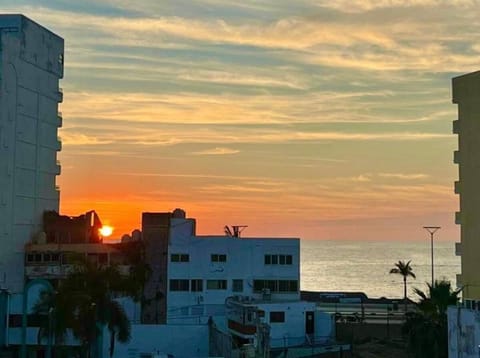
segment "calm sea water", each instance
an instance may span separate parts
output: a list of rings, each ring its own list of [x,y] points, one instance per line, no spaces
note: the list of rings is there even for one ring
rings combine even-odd
[[[411,260],[411,265],[416,276],[416,280],[408,279],[408,293],[412,296],[412,287],[418,287],[422,290],[426,288],[425,282],[431,282],[431,268],[430,241],[420,242],[378,242],[301,240],[301,290],[330,291],[363,291],[370,297],[403,297],[403,281],[400,275],[389,274],[389,270],[394,267],[394,263],[400,260],[406,261]],[[434,258],[435,278],[445,278],[452,283],[452,287],[456,287],[456,274],[460,273],[460,257],[455,256],[454,242],[439,242],[434,242]]]

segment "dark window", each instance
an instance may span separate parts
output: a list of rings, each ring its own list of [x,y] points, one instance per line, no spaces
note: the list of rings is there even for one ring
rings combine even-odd
[[[254,292],[261,292],[264,287],[264,280],[254,280],[253,282],[253,286]]]
[[[51,260],[51,254],[47,253],[46,252],[43,256],[44,262],[50,262]]]
[[[226,262],[227,258],[228,257],[224,254],[211,254],[211,262]]]
[[[281,323],[285,322],[285,313],[282,311],[273,311],[271,312],[270,313],[270,323]]]
[[[292,265],[292,255],[274,254],[267,254],[269,255],[264,255],[264,264],[267,265],[278,265],[276,264],[285,265]]]
[[[203,280],[201,279],[192,279],[191,282],[191,289],[189,289],[193,292],[199,292],[203,291]]]
[[[271,263],[271,255],[264,255],[264,264],[266,265],[270,265]]]
[[[189,254],[171,254],[171,262],[189,262]]]
[[[207,280],[207,289],[212,290],[226,290],[227,288],[227,280]]]
[[[243,280],[239,279],[233,279],[232,282],[232,291],[235,292],[243,292]]]
[[[279,292],[288,292],[289,290],[289,281],[285,280],[280,280],[279,282],[278,289],[279,287]]]
[[[253,291],[256,293],[262,293],[266,289],[270,290],[271,293],[280,292],[287,292],[289,293],[298,292],[298,281],[294,280],[253,280]]]
[[[183,279],[171,279],[170,282],[170,291],[189,291],[189,280]]]
[[[59,254],[57,253],[53,253],[51,256],[51,261],[54,262],[58,262],[59,260]]]
[[[27,254],[27,262],[34,262],[34,259],[35,255],[33,254]]]
[[[42,260],[42,254],[38,253],[39,254],[35,254],[34,257],[34,261],[37,262],[41,262]]]

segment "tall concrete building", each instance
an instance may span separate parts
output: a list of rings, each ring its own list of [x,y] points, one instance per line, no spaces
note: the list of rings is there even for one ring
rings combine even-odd
[[[61,148],[61,143],[57,136],[58,129],[62,124],[62,118],[58,111],[58,103],[62,101],[63,96],[58,82],[63,76],[64,41],[60,37],[29,19],[21,15],[0,15],[0,287],[7,288],[14,293],[22,290],[24,277],[24,245],[38,234],[42,229],[42,216],[45,210],[59,210],[59,192],[56,186],[56,176],[60,174],[60,166],[57,160],[57,153]]]
[[[458,104],[458,119],[453,122],[453,132],[458,135],[458,150],[454,152],[454,162],[459,165],[459,179],[455,184],[455,193],[459,194],[460,202],[460,209],[456,214],[456,223],[461,225],[461,242],[456,245],[457,255],[461,255],[461,274],[457,276],[457,285],[463,288],[463,298],[466,303],[480,300],[480,277],[479,273],[480,261],[480,71],[453,78],[452,82],[453,92],[453,103]]]

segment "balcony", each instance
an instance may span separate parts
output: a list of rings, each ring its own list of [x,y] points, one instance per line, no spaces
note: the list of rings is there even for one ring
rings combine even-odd
[[[456,194],[460,194],[461,192],[461,182],[459,181],[455,181],[454,184],[454,193]]]
[[[452,130],[453,134],[459,134],[460,132],[460,121],[458,120],[454,120],[452,123]]]
[[[456,164],[460,164],[460,153],[457,149],[455,152],[454,150],[453,162]]]
[[[63,102],[63,89],[60,87],[59,87],[56,94],[57,96],[57,100],[59,103]]]
[[[58,112],[57,115],[57,125],[59,128],[63,126],[63,117],[62,112]]]
[[[57,151],[61,151],[62,147],[62,142],[60,137],[57,137],[56,149]]]
[[[455,224],[460,225],[461,225],[462,221],[461,223],[462,220],[461,219],[461,213],[462,212],[458,211],[456,212],[455,213]]]
[[[461,256],[462,254],[462,249],[461,251],[462,247],[461,242],[456,242],[455,245],[455,255],[457,256]]]
[[[55,173],[56,175],[60,175],[61,173],[61,164],[59,160],[56,161],[55,169]]]

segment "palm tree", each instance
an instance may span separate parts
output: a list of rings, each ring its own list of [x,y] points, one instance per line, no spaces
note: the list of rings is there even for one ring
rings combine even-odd
[[[75,270],[60,283],[56,293],[46,293],[41,296],[34,309],[36,313],[45,314],[46,310],[53,308],[55,312],[55,334],[60,341],[70,328],[74,337],[81,341],[88,357],[103,327],[107,327],[110,333],[110,356],[113,356],[115,340],[125,343],[129,341],[131,328],[130,323],[122,306],[115,300],[113,296],[130,292],[131,284],[128,279],[122,276],[115,267],[98,266],[88,262],[84,262],[76,266]],[[41,333],[46,336],[47,332],[44,328]]]
[[[409,312],[403,330],[407,337],[407,344],[410,351],[415,357],[448,358],[448,334],[447,307],[456,304],[458,300],[459,290],[455,291],[452,290],[450,282],[443,280],[439,281],[435,281],[434,285],[428,284],[428,294],[415,287],[414,291],[420,300],[416,305],[419,311],[415,312]]]
[[[406,312],[407,298],[407,279],[410,275],[414,280],[416,277],[414,273],[410,264],[411,261],[406,262],[399,260],[398,262],[394,264],[395,267],[391,269],[389,273],[392,274],[398,274],[402,276],[403,277],[404,293],[405,310]]]

